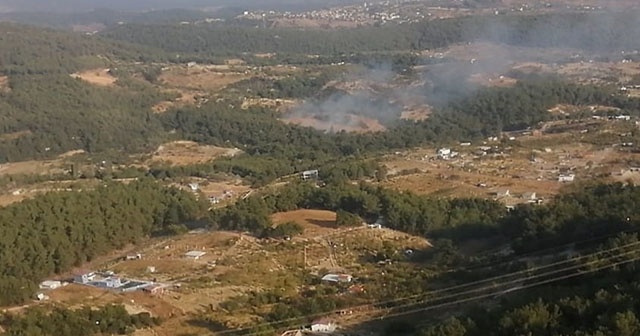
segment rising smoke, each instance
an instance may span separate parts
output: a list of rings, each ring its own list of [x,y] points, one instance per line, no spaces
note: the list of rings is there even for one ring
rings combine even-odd
[[[556,14],[537,18],[513,16],[499,16],[484,20],[481,25],[473,21],[462,29],[464,42],[441,51],[431,51],[427,57],[430,63],[421,69],[412,83],[402,83],[388,64],[371,67],[368,72],[349,75],[344,82],[353,84],[351,88],[343,88],[325,98],[307,101],[292,111],[291,116],[312,118],[338,125],[357,126],[352,116],[357,115],[375,119],[386,125],[393,124],[406,109],[417,104],[438,108],[442,108],[457,100],[467,97],[487,83],[473,78],[489,78],[495,82],[507,73],[517,64],[532,62],[551,64],[570,62],[589,61],[593,59],[620,60],[624,58],[640,60],[640,16],[638,12],[620,13],[603,12],[584,14]]]

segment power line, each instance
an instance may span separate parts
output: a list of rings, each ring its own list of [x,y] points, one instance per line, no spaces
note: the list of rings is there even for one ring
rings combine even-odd
[[[494,296],[503,293],[503,291],[499,291],[486,294],[483,294],[471,297],[429,306],[396,313],[389,314],[382,317],[379,317],[362,320],[361,322],[368,322],[377,320],[381,320],[413,314],[444,307],[478,300]],[[516,291],[534,287],[564,280],[571,278],[596,272],[602,270],[615,267],[621,265],[640,260],[640,256],[623,261],[615,262],[615,263],[598,267],[594,269],[556,277],[551,279],[548,279],[525,285],[515,288],[511,291]],[[264,334],[264,332],[251,332],[244,335],[246,336],[255,336]],[[413,304],[412,305],[408,305],[405,307],[415,306],[419,304]]]
[[[579,276],[597,272],[606,269],[640,260],[640,257],[636,257],[630,259],[599,267],[594,269],[562,276],[525,285],[512,289],[515,291],[526,289],[542,285],[560,281]],[[485,294],[469,298],[462,299],[451,302],[436,305],[399,313],[388,315],[379,319],[383,320],[388,318],[401,316],[434,309],[441,308],[447,306],[459,304],[494,296],[502,292],[493,293]],[[373,321],[375,318],[374,319],[364,320],[363,322]],[[251,333],[246,335],[252,335]]]
[[[387,305],[413,299],[424,299],[435,294],[444,293],[489,282],[546,269],[557,266],[578,261],[583,259],[592,257],[622,249],[640,245],[640,241],[617,247],[599,251],[589,254],[525,270],[518,271],[489,278],[449,287],[425,293],[389,300],[373,302],[332,311],[319,313],[276,321],[264,323],[251,327],[233,330],[223,331],[216,333],[219,335],[247,331],[260,327],[271,326],[284,323],[300,321],[306,319],[324,316],[337,313],[341,311],[365,308],[377,305]],[[516,280],[510,282],[516,282],[534,279],[545,275],[549,275],[576,268],[583,267],[586,265],[573,265],[567,268],[541,274],[537,276],[530,276]],[[629,254],[636,251],[634,250],[621,255]],[[443,299],[438,297],[430,299],[432,300]],[[449,294],[449,296],[456,296],[461,294]],[[613,256],[605,259],[610,259],[619,256]],[[496,284],[492,286],[487,288],[495,288]],[[402,305],[393,308],[403,307]],[[412,303],[409,305],[414,305],[417,303]]]

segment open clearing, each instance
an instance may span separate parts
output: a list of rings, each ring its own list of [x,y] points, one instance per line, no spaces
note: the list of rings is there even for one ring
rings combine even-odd
[[[234,148],[225,148],[207,145],[199,145],[198,143],[190,141],[175,141],[159,146],[150,159],[145,164],[150,165],[157,163],[163,163],[177,166],[186,165],[190,165],[208,162],[217,158],[225,156],[234,156],[240,154],[241,150]]]
[[[624,135],[636,126],[631,122],[609,122],[588,120],[581,122],[556,121],[547,123],[535,134],[515,136],[508,142],[486,141],[477,144],[453,145],[450,149],[460,154],[447,160],[436,157],[436,148],[425,148],[388,156],[383,162],[389,171],[389,178],[381,185],[400,190],[410,190],[417,193],[446,197],[478,197],[496,199],[497,194],[508,190],[510,195],[499,199],[508,205],[530,201],[520,196],[526,193],[536,192],[536,199],[547,199],[558,193],[566,184],[558,181],[559,176],[573,174],[577,181],[601,180],[606,181],[640,181],[640,175],[635,168],[640,161],[640,154],[627,151],[619,144],[626,141]],[[572,106],[558,106],[552,113],[573,113]]]
[[[216,92],[224,88],[229,85],[250,77],[243,72],[237,72],[229,70],[229,66],[219,66],[224,67],[225,71],[216,68],[200,66],[195,66],[191,68],[187,67],[175,67],[163,72],[159,77],[159,81],[165,86],[171,88],[178,88],[182,89],[212,92]]]
[[[301,209],[287,212],[275,213],[271,218],[276,225],[288,222],[295,222],[303,226],[305,230],[305,236],[323,234],[335,229],[336,213],[332,211],[318,210]]]
[[[71,74],[72,77],[80,79],[92,84],[102,86],[110,86],[114,85],[117,80],[118,79],[110,74],[110,69],[91,69],[93,70],[88,70],[76,73]]]

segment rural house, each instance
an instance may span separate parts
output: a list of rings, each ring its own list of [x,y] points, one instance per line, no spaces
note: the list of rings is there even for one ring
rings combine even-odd
[[[323,333],[332,333],[337,329],[337,325],[334,323],[326,319],[320,319],[315,321],[311,324],[310,328],[312,332]]]
[[[566,175],[563,174],[559,175],[558,180],[560,182],[573,182],[575,178],[575,176],[574,174],[570,174]]]
[[[321,278],[322,281],[346,283],[351,282],[353,278],[351,275],[345,274],[327,274]]]
[[[48,281],[43,281],[39,286],[40,289],[54,289],[58,288],[62,286],[62,284],[60,281],[56,281],[46,280]]]
[[[74,275],[73,281],[76,283],[86,284],[89,282],[94,280],[96,276],[95,272],[83,271]]]
[[[319,174],[319,171],[317,170],[306,170],[308,171],[303,171],[301,174],[301,178],[304,180],[318,178]]]
[[[198,260],[198,259],[206,254],[206,252],[200,251],[190,251],[185,254],[185,257],[189,259]]]

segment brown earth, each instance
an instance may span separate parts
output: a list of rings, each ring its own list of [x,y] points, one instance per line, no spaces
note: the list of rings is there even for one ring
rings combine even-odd
[[[190,141],[173,141],[175,142],[166,143],[162,145],[153,153],[152,157],[145,162],[146,165],[151,165],[157,163],[166,163],[174,166],[189,165],[208,162],[217,158],[224,156],[233,156],[242,152],[238,149],[232,148],[225,148],[207,145],[199,145],[198,143]]]
[[[72,74],[70,75],[74,78],[81,79],[91,84],[102,86],[113,86],[118,79],[110,74],[110,69],[91,69],[93,70],[88,70]]]
[[[286,222],[295,222],[303,226],[305,230],[304,235],[315,235],[328,233],[336,229],[335,223],[336,219],[336,213],[332,211],[319,210],[301,209],[302,210],[297,210],[273,214],[271,218],[275,225],[276,225]]]
[[[171,88],[176,88],[185,89],[191,91],[200,91],[215,92],[220,90],[229,85],[249,77],[247,74],[230,71],[229,65],[220,65],[218,66],[196,66],[192,68],[176,67],[162,73],[159,77],[159,81],[165,86]]]

